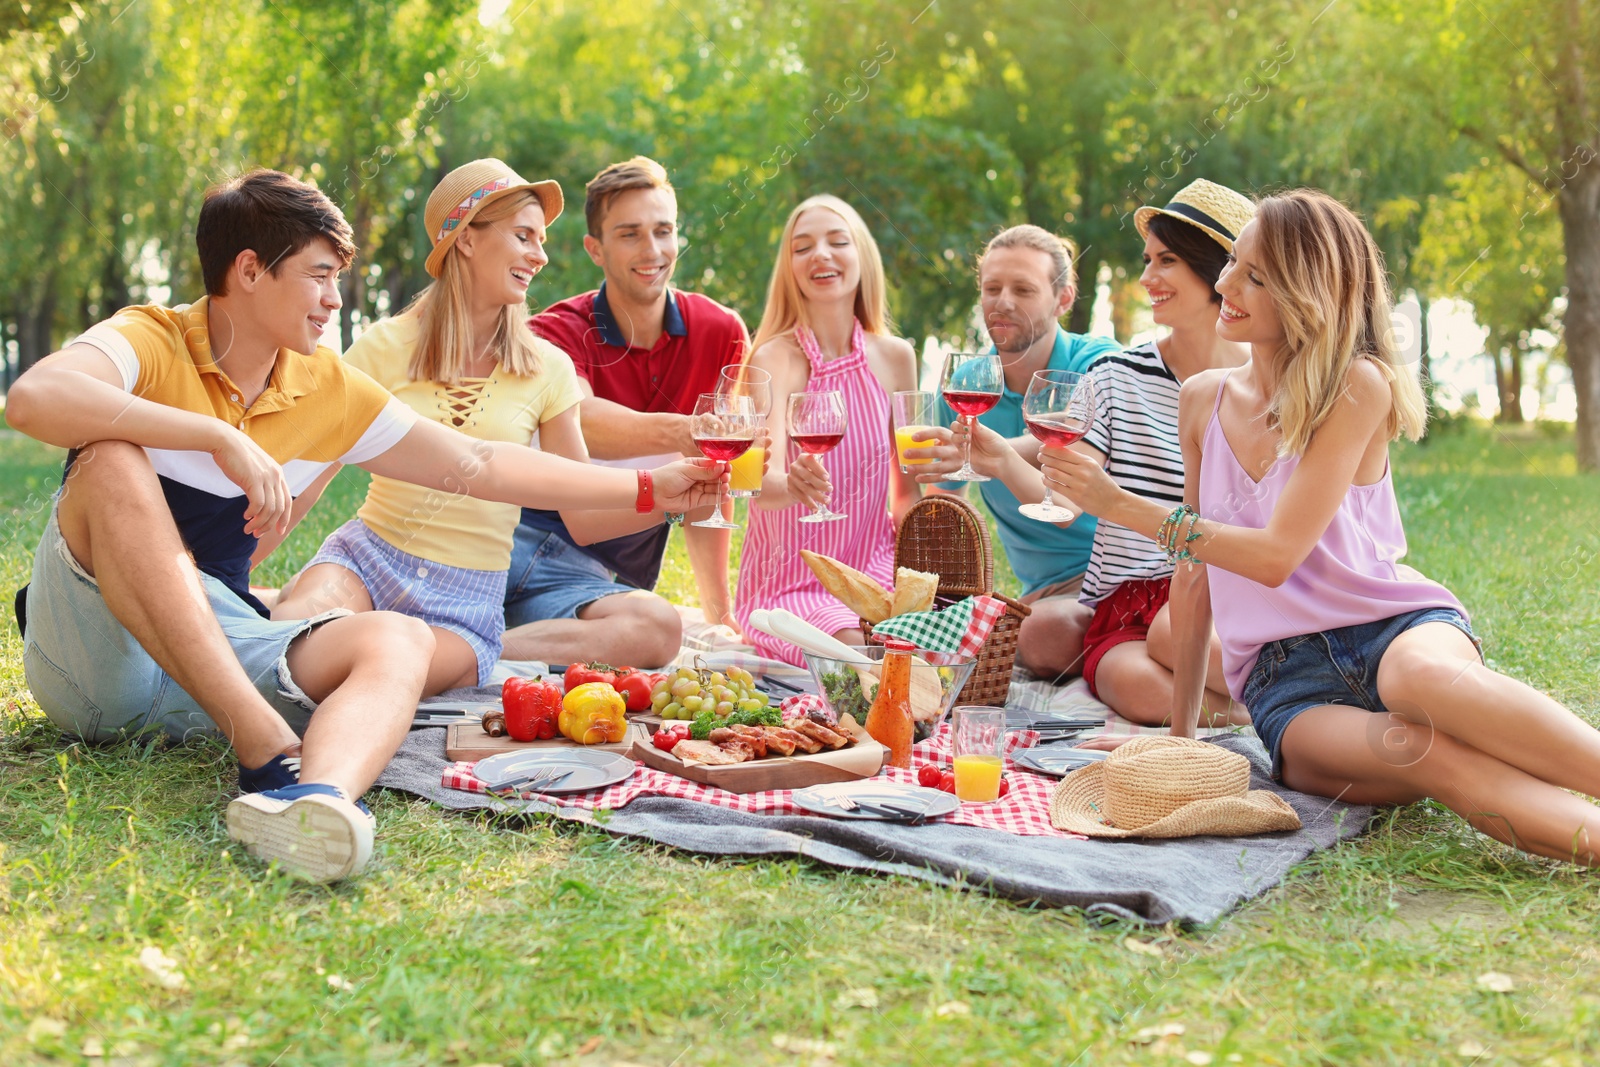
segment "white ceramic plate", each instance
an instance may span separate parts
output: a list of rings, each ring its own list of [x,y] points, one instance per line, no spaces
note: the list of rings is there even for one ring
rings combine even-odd
[[[954,795],[937,790],[890,781],[869,780],[823,784],[795,791],[794,799],[798,806],[812,813],[847,819],[886,821],[909,821],[914,818],[933,818],[959,810],[959,802]],[[873,805],[889,805],[907,810],[907,814],[895,814],[873,809]],[[846,799],[862,806],[851,811],[842,801]]]
[[[570,749],[550,749],[535,751],[501,753],[478,761],[474,774],[494,791],[522,777],[542,770],[571,771],[568,776],[550,786],[535,786],[537,792],[557,794],[581,792],[602,788],[627,779],[638,766],[634,761],[618,753],[574,747]]]

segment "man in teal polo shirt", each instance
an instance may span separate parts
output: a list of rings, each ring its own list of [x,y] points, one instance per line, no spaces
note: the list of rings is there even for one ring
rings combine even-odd
[[[1004,365],[1005,384],[1000,402],[977,421],[1005,437],[1027,462],[1037,467],[1039,442],[1026,431],[1021,402],[1034,372],[1049,369],[1083,372],[1101,354],[1121,350],[1115,339],[1067,333],[1058,323],[1076,301],[1075,251],[1069,243],[1036,225],[1020,225],[1002,231],[989,242],[978,264],[984,322]],[[1025,517],[1018,512],[1019,500],[995,469],[986,470],[976,454],[972,462],[993,480],[977,484],[997,524],[1001,543],[1033,611],[1020,630],[1016,659],[1034,674],[1046,677],[1075,675],[1080,670],[1083,637],[1093,613],[1077,599],[1088,562],[1096,519],[1086,514],[1066,528]],[[940,425],[949,426],[957,416],[941,399],[939,403]],[[944,481],[936,490],[962,496],[964,484]]]

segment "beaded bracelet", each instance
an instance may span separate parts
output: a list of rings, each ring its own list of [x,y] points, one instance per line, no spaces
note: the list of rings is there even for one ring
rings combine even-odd
[[[1197,563],[1201,561],[1187,547],[1203,535],[1195,529],[1201,517],[1197,510],[1185,503],[1174,509],[1158,528],[1156,539],[1170,563],[1184,562]]]

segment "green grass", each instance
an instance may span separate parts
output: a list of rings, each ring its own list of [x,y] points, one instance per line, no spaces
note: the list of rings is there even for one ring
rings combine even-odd
[[[1208,929],[1137,931],[906,880],[845,873],[799,861],[714,860],[629,842],[569,824],[446,814],[400,794],[376,795],[380,847],[367,876],[330,889],[296,885],[231,852],[221,819],[233,766],[222,747],[70,746],[40,715],[24,685],[8,594],[0,645],[0,1061],[180,1064],[791,1063],[896,1064],[1186,1062],[1183,1053],[1207,1052],[1215,1063],[1591,1063],[1600,1057],[1600,899],[1592,876],[1513,854],[1428,803],[1385,814],[1369,835],[1303,863],[1283,885]],[[1574,474],[1567,438],[1499,439],[1480,429],[1395,453],[1414,563],[1459,591],[1500,669],[1550,690],[1595,722],[1600,608],[1595,604],[1600,478]],[[0,590],[24,580],[60,456],[24,440],[0,434]],[[347,473],[264,575],[283,579],[359,499],[362,479]],[[164,989],[137,960],[152,945],[177,962],[184,984]],[[686,600],[694,587],[676,541],[662,588]],[[1489,970],[1512,976],[1511,992],[1486,991],[1476,979]],[[1181,1023],[1184,1033],[1137,1044],[1140,1030]]]

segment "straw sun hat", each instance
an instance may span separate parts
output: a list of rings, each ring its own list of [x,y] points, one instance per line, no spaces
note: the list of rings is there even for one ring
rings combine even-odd
[[[1135,225],[1141,237],[1148,237],[1149,220],[1156,214],[1167,215],[1197,227],[1219,242],[1227,251],[1232,252],[1234,243],[1242,229],[1255,215],[1255,206],[1249,199],[1232,189],[1201,179],[1193,182],[1178,192],[1166,208],[1141,207],[1134,214]]]
[[[434,247],[424,266],[431,277],[437,278],[446,255],[461,231],[483,207],[504,196],[523,190],[531,191],[538,198],[544,213],[546,226],[551,225],[563,210],[563,196],[559,183],[553,180],[527,182],[501,160],[489,158],[472,161],[453,170],[443,178],[427,200],[424,213],[424,223]]]
[[[1112,751],[1107,758],[1066,775],[1051,798],[1050,814],[1053,827],[1094,837],[1174,838],[1203,835],[1238,836],[1299,829],[1302,824],[1293,809],[1278,795],[1266,790],[1249,790],[1250,762],[1243,756],[1191,738],[1156,735],[1140,736]]]

